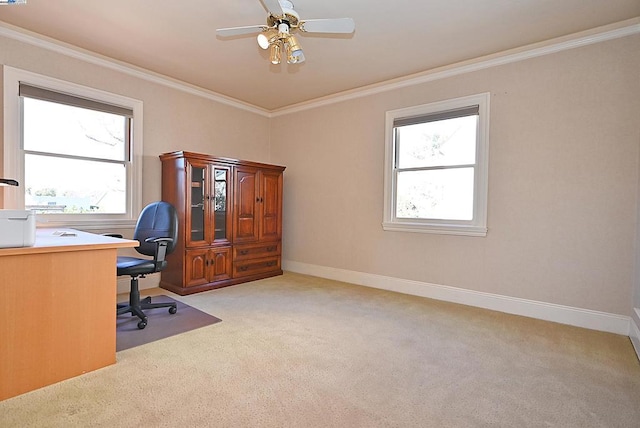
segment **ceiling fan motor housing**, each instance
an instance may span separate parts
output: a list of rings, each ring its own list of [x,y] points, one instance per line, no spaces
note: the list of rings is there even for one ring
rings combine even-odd
[[[293,8],[293,4],[285,0],[279,0],[283,13],[283,15],[274,15],[270,13],[267,18],[267,25],[270,27],[278,27],[278,25],[282,23],[286,23],[289,27],[293,29],[297,28],[300,18],[297,12]]]

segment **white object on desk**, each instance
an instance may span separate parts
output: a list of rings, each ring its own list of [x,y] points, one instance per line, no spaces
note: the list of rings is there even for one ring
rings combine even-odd
[[[53,232],[54,237],[55,236],[70,237],[74,237],[78,235],[75,232],[67,230],[60,230]]]
[[[0,210],[0,248],[19,247],[29,247],[35,245],[36,227],[35,214],[30,210]]]

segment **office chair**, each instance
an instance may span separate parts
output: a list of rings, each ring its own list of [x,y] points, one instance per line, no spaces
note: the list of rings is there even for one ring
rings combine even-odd
[[[148,256],[153,256],[153,259],[117,256],[117,276],[131,276],[131,284],[128,304],[118,304],[117,315],[129,313],[140,318],[138,329],[144,329],[147,325],[147,317],[142,310],[156,308],[169,308],[169,313],[174,314],[178,311],[175,303],[151,303],[151,296],[141,300],[138,283],[138,278],[143,278],[147,275],[158,272],[165,268],[167,264],[165,256],[173,251],[176,245],[178,230],[178,218],[175,208],[169,203],[160,201],[149,204],[141,212],[135,228],[133,239],[141,243],[136,249],[138,253]],[[108,234],[110,236],[123,237],[120,235]]]

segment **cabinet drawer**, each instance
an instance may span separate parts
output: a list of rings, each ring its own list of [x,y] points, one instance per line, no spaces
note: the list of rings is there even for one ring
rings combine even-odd
[[[281,242],[269,242],[267,243],[253,244],[239,245],[235,245],[233,251],[233,260],[237,261],[267,257],[279,256],[281,253]]]
[[[233,277],[235,278],[281,270],[281,261],[279,256],[265,258],[248,260],[236,262],[233,263]]]

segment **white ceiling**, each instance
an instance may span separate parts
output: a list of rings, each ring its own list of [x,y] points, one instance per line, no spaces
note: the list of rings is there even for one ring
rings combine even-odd
[[[54,0],[27,0],[27,5],[0,6],[0,21],[242,101],[267,110],[272,110],[348,90],[567,35],[640,16],[640,0],[354,0],[332,1],[292,0],[301,19],[352,17],[357,25],[354,35],[331,36],[303,34],[299,38],[307,60],[301,65],[271,65],[267,52],[260,49],[254,36],[220,39],[216,37],[215,28],[265,24],[266,12],[259,0]]]

